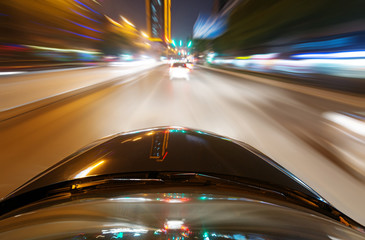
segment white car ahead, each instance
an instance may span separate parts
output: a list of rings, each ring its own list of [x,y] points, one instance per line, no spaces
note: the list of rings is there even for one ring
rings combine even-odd
[[[170,67],[169,75],[171,80],[174,78],[184,78],[187,80],[191,79],[189,78],[190,70],[185,63],[173,63]]]

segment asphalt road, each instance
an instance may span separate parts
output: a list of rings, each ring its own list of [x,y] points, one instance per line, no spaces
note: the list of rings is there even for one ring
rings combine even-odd
[[[363,111],[361,100],[356,104],[356,98],[353,105],[330,92],[304,91],[300,88],[280,86],[281,84],[268,84],[263,81],[258,82],[198,67],[191,72],[190,81],[179,79],[169,80],[167,65],[161,65],[154,68],[137,71],[127,76],[113,76],[117,81],[90,91],[69,96],[53,103],[51,98],[46,105],[7,120],[0,121],[0,198],[4,196],[29,179],[85,145],[97,139],[114,133],[158,126],[183,126],[212,132],[245,142],[257,148],[286,168],[310,186],[337,208],[365,226],[365,183],[336,162],[342,158],[333,151],[317,146],[316,139],[322,139],[331,131],[323,117],[325,113],[342,111],[351,112]],[[77,77],[84,78],[101,77],[93,74],[96,69],[85,69],[77,73]],[[65,72],[52,72],[54,77],[61,78],[65,77]],[[110,68],[101,68],[97,70],[110,74]],[[37,73],[33,73],[31,77],[37,79]],[[17,96],[11,95],[9,98],[14,100]]]

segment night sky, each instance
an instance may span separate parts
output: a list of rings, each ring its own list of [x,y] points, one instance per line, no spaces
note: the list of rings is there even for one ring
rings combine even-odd
[[[171,24],[172,38],[178,40],[185,40],[190,37],[191,37],[193,29],[194,24],[200,12],[201,13],[210,13],[212,8],[213,0],[171,0]],[[145,0],[104,0],[102,1],[106,14],[111,17],[115,20],[120,20],[119,15],[122,15],[132,22],[139,30],[143,31],[147,31],[146,27]]]

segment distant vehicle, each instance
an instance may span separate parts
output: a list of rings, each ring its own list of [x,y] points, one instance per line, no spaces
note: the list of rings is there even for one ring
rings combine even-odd
[[[212,240],[303,239],[351,240],[364,239],[365,228],[333,207],[317,193],[277,163],[247,144],[207,132],[179,127],[162,127],[117,134],[97,141],[75,153],[32,179],[0,202],[0,239],[103,239],[107,240],[116,239],[136,240],[155,239],[185,240],[192,239]]]
[[[170,67],[169,73],[170,79],[171,80],[175,78],[183,78],[187,80],[189,80],[190,79],[189,74],[190,74],[190,70],[187,66],[186,63],[182,63],[174,62]]]

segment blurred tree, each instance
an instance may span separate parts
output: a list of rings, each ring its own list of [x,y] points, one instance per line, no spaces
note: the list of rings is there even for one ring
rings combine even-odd
[[[300,34],[304,35],[310,32],[338,24],[365,18],[363,11],[365,4],[365,0],[353,0],[349,1],[337,0],[299,0],[295,1],[291,0],[245,0],[230,14],[226,33],[214,40],[213,43],[214,50],[221,51],[246,49],[265,44],[275,39],[288,37]]]
[[[193,43],[194,49],[194,51],[198,54],[200,54],[206,51],[211,49],[212,47],[211,40],[201,39],[194,39]]]

